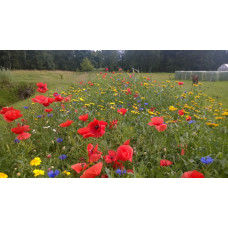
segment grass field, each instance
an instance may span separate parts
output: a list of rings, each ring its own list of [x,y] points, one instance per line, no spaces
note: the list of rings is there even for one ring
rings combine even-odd
[[[33,82],[35,83],[42,82],[46,82],[49,86],[49,90],[59,90],[63,89],[64,90],[77,81],[84,80],[91,80],[95,78],[99,72],[92,72],[84,73],[80,72],[58,71],[40,71],[36,70],[32,71],[24,70],[18,70],[14,71],[11,71],[12,81],[14,83],[22,82],[29,83]],[[218,82],[203,82],[203,91],[208,95],[212,97],[218,101],[222,103],[224,108],[228,109],[228,94],[227,90],[228,86],[228,81],[220,81]],[[174,73],[143,73],[139,76],[150,76],[152,80],[164,81],[167,80],[176,81],[174,78]],[[183,90],[187,89],[188,90],[192,90],[192,82],[188,80],[182,80],[185,84]],[[23,104],[24,101],[19,101],[19,105]]]

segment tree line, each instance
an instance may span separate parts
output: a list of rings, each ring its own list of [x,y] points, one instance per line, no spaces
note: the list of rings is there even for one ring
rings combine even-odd
[[[172,72],[179,70],[188,71],[186,70],[196,71],[201,70],[205,71],[212,70],[210,71],[217,70],[218,67],[224,63],[228,63],[228,52],[224,50],[148,50],[127,50],[123,51],[113,50],[99,50],[95,51],[91,50],[0,50],[0,68],[3,68],[12,70],[16,69],[41,70],[58,70],[81,71],[82,67],[81,65],[84,59],[88,59],[93,67],[97,69],[107,67],[111,71],[117,71],[120,67],[125,71],[132,71],[132,68],[138,69],[141,72]]]

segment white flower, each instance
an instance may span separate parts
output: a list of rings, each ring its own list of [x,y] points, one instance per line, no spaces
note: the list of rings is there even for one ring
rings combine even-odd
[[[56,132],[56,129],[53,129],[54,132]]]

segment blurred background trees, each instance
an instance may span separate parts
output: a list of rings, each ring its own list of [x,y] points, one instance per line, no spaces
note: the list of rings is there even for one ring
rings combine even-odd
[[[84,71],[82,61],[87,58],[93,67],[98,69],[107,67],[111,71],[116,71],[120,68],[126,71],[132,71],[132,68],[138,69],[141,72],[173,72],[176,70],[190,70],[194,71],[203,70],[217,70],[218,67],[224,63],[228,63],[228,52],[224,50],[167,50],[110,50],[95,50],[97,51],[89,50],[11,50],[0,50],[0,68],[11,69],[9,70],[17,69],[40,70],[59,70],[80,71]]]

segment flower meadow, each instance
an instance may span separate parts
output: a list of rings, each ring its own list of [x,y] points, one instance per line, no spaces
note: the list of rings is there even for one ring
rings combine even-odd
[[[13,107],[3,107],[0,111],[2,120],[6,122],[6,127],[2,128],[0,135],[1,139],[0,152],[0,178],[44,178],[138,178],[195,178],[228,177],[228,166],[227,123],[228,110],[222,109],[222,104],[205,94],[203,84],[193,85],[191,89],[185,89],[185,83],[177,81],[166,81],[162,82],[154,80],[149,76],[143,77],[136,74],[108,72],[107,68],[105,73],[101,72],[91,81],[79,81],[71,84],[66,91],[50,91],[46,82],[37,82],[37,90],[38,94],[30,99],[30,104],[17,109]]]

